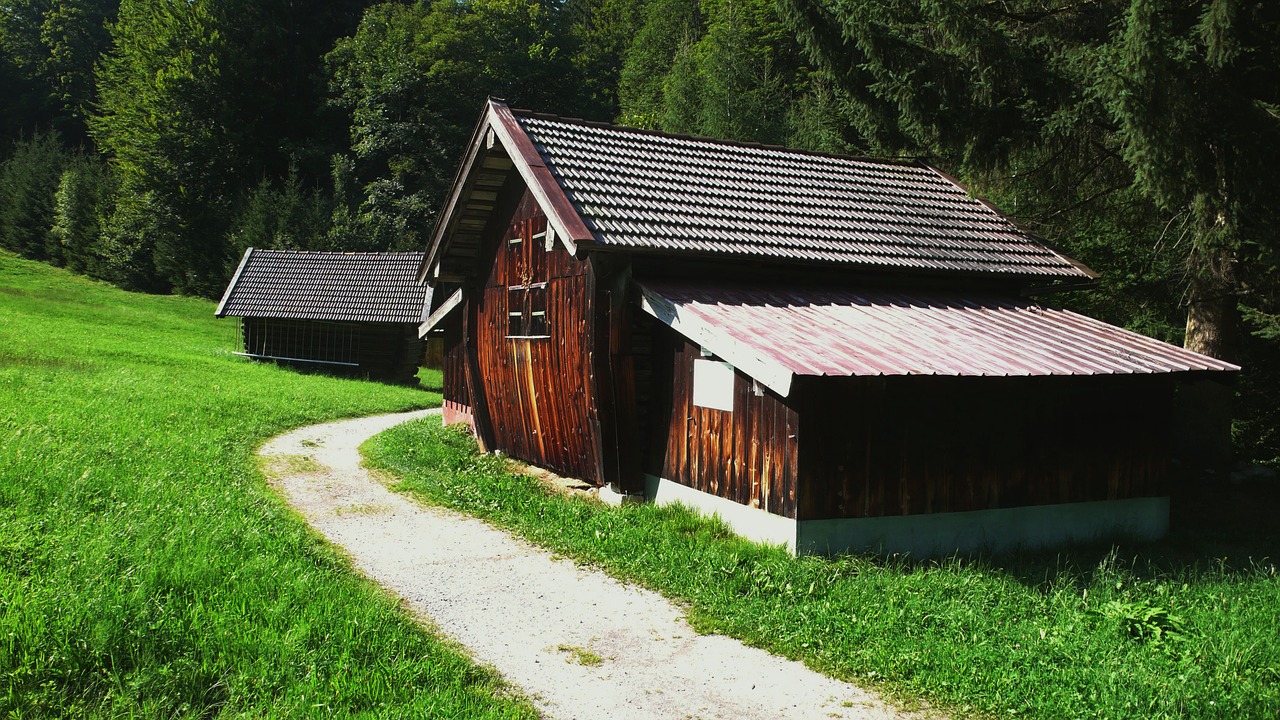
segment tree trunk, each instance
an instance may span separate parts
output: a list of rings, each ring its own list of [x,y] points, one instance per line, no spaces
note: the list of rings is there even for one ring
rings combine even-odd
[[[1190,483],[1175,489],[1175,493],[1182,494],[1208,480],[1224,480],[1228,477],[1232,459],[1231,437],[1233,386],[1230,382],[1215,379],[1179,384],[1177,423],[1178,471],[1174,483]],[[1239,322],[1236,289],[1231,281],[1216,273],[1209,272],[1196,275],[1191,282],[1184,348],[1209,356],[1232,362],[1237,362]]]
[[[1234,281],[1230,259],[1225,264],[1193,274],[1189,290],[1189,297],[1184,348],[1219,359],[1234,362],[1238,359],[1238,340],[1239,322],[1237,288]]]

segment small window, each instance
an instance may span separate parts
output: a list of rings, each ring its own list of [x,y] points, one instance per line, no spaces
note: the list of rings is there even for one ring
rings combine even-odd
[[[546,302],[546,283],[532,284],[534,285],[508,287],[508,316],[507,337],[524,338],[549,337],[549,327]]]

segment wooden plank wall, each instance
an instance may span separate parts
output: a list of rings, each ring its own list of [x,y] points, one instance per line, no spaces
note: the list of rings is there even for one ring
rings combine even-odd
[[[443,407],[446,425],[457,422],[471,423],[471,403],[466,380],[466,349],[462,341],[462,321],[465,307],[456,310],[442,322],[443,337],[442,384]]]
[[[597,429],[591,418],[590,375],[590,318],[592,290],[588,262],[577,260],[559,243],[548,253],[542,238],[534,236],[546,231],[546,218],[526,190],[505,233],[490,254],[494,259],[478,305],[477,356],[496,450],[573,477],[599,482]],[[547,315],[549,338],[507,338],[508,287],[541,282],[547,282]],[[523,241],[513,246],[507,240],[518,235]]]
[[[1162,495],[1168,470],[1168,422],[1173,394],[1172,379],[1158,376],[979,378],[907,377],[875,378],[804,378],[793,391],[803,421],[798,519],[847,518],[967,511],[1018,506],[1121,499]]]
[[[362,323],[360,327],[360,370],[372,378],[377,378],[399,383],[412,384],[417,382],[416,374],[423,357],[424,343],[419,338],[414,324]]]
[[[423,356],[423,343],[418,337],[415,325],[400,323],[355,323],[265,318],[244,318],[241,325],[246,352],[278,358],[356,363],[358,367],[313,363],[293,363],[301,368],[322,369],[333,374],[353,375],[402,383],[416,382],[416,373]]]
[[[647,464],[649,472],[707,493],[786,517],[796,517],[799,415],[783,400],[764,387],[757,395],[750,379],[740,372],[735,372],[733,413],[693,405],[693,361],[702,357],[698,346],[664,327],[654,330],[655,393],[670,382],[669,421],[655,427]],[[663,366],[671,368],[666,376]]]

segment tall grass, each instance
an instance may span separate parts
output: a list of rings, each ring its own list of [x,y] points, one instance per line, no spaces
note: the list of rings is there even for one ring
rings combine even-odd
[[[317,538],[265,485],[252,457],[254,446],[284,429],[327,419],[436,405],[439,395],[424,390],[301,374],[234,358],[229,330],[212,317],[213,304],[195,299],[133,295],[0,252],[0,716],[11,717],[320,717],[532,717],[529,704],[506,696],[501,680],[417,627],[395,601],[352,573],[346,560]]]
[[[687,603],[692,621],[701,631],[727,634],[804,662],[836,677],[877,686],[904,700],[924,699],[960,717],[1107,718],[1277,718],[1280,713],[1280,583],[1273,555],[1277,533],[1274,488],[1261,511],[1236,508],[1218,525],[1202,504],[1169,542],[1133,547],[1076,548],[1059,554],[917,562],[899,557],[792,558],[782,550],[755,545],[732,536],[724,527],[681,509],[642,505],[613,508],[552,493],[530,476],[510,472],[502,459],[478,455],[470,437],[431,418],[399,427],[372,439],[365,448],[369,462],[403,478],[400,488],[426,499],[489,519],[557,552],[591,563]]]

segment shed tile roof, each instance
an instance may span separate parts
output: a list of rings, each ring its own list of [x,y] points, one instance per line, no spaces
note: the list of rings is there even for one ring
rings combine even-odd
[[[265,250],[249,248],[228,287],[216,312],[217,316],[305,319],[314,320],[404,323],[420,323],[423,319],[427,288],[415,280],[424,256],[421,252],[384,253],[348,253]]]
[[[643,282],[641,304],[648,312],[786,396],[792,376],[875,376],[902,375],[1003,376],[1150,374],[1189,371],[1235,371],[1239,367],[1069,311],[1049,308],[1028,300],[991,296],[983,297],[877,290],[712,287],[675,283]]]
[[[510,110],[510,114],[528,139],[561,190],[601,246],[676,253],[705,253],[871,266],[898,269],[1067,278],[1093,277],[1087,269],[1044,245],[936,170],[925,165],[851,158],[657,133]]]

